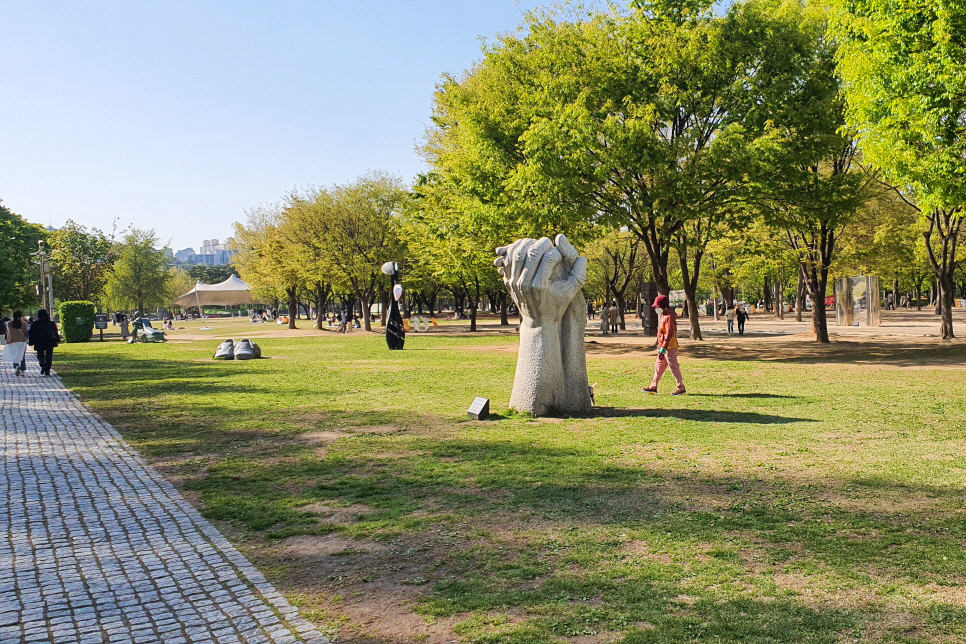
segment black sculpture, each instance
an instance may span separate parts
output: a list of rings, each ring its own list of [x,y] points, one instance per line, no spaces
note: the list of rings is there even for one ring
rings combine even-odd
[[[398,282],[398,264],[395,262],[386,262],[382,267],[382,271],[391,277],[393,287],[389,313],[386,326],[386,339],[389,350],[403,350],[405,342],[405,327],[404,329],[398,302],[403,293],[403,288]]]

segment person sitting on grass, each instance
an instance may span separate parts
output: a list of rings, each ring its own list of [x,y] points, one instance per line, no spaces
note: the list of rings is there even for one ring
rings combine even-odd
[[[650,385],[641,391],[656,394],[660,380],[669,366],[677,385],[671,395],[680,395],[686,392],[678,362],[677,355],[679,346],[677,336],[677,316],[666,295],[658,295],[652,306],[659,315],[657,340],[658,354],[655,364],[654,376]]]

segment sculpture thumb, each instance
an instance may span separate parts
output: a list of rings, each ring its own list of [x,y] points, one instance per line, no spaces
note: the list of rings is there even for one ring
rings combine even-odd
[[[571,263],[576,261],[579,255],[578,251],[577,251],[564,234],[558,234],[555,239],[555,244],[564,259]]]
[[[587,278],[588,258],[581,256],[576,261],[571,272],[571,278],[575,283],[578,289],[582,287],[585,283]]]

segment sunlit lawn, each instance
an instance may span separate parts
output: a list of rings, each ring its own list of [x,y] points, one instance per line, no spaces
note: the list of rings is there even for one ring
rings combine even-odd
[[[433,642],[951,642],[966,639],[966,370],[960,369],[966,345],[878,345],[875,358],[854,363],[862,351],[764,361],[752,343],[720,360],[682,356],[689,396],[643,396],[639,389],[649,381],[652,353],[636,350],[589,356],[590,380],[598,382],[595,417],[535,420],[505,412],[515,365],[514,337],[443,334],[410,336],[405,352],[388,352],[381,337],[359,335],[260,340],[267,360],[221,363],[209,361],[217,340],[165,345],[84,344],[62,346],[55,366],[67,384],[120,431],[238,544],[309,617],[346,642],[420,641]],[[491,398],[496,419],[469,422],[464,413],[476,395]]]

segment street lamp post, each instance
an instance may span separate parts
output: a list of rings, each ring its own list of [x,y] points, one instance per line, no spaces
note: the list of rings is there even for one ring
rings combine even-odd
[[[33,256],[36,256],[40,271],[39,294],[42,306],[47,306],[49,311],[53,316],[54,299],[52,285],[52,268],[47,262],[47,254],[45,250],[45,245],[43,240],[38,240],[38,251],[29,254]]]

